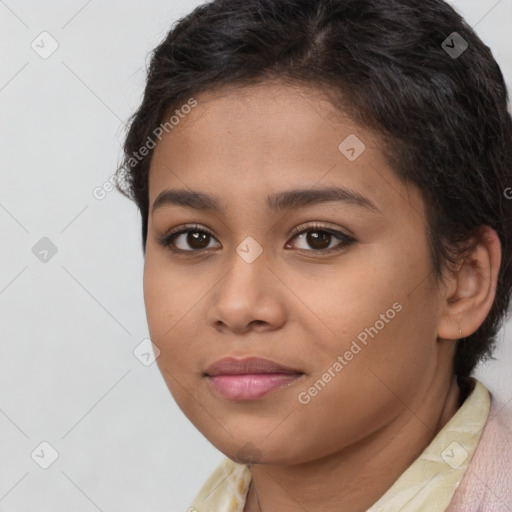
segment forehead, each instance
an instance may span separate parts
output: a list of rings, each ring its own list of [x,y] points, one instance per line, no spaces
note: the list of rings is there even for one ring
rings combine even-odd
[[[151,206],[161,191],[170,187],[208,192],[224,199],[228,205],[262,204],[270,194],[293,188],[307,188],[339,186],[358,191],[371,198],[375,204],[420,209],[422,200],[419,191],[407,187],[397,179],[385,160],[378,134],[360,126],[333,106],[321,91],[313,87],[271,82],[253,86],[224,88],[196,95],[197,104],[157,145],[152,159],[149,183]]]

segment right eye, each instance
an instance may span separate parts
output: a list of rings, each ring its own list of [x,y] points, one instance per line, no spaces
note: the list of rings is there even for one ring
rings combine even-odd
[[[210,232],[196,225],[187,225],[174,228],[158,238],[158,243],[173,252],[178,253],[196,253],[208,248],[209,243],[214,237]]]

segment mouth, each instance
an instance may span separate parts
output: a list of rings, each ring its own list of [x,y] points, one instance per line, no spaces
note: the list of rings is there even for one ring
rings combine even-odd
[[[233,358],[224,358],[209,366],[204,374],[213,389],[224,398],[229,400],[240,401],[256,400],[274,391],[288,387],[296,382],[305,374],[301,371],[267,359],[259,358],[249,358],[241,360]]]

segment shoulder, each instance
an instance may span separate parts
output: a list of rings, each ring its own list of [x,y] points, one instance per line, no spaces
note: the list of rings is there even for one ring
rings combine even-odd
[[[472,457],[461,482],[454,494],[447,512],[510,512],[512,508],[512,416],[511,409],[512,403],[505,402],[491,395],[491,405],[488,417],[475,451]]]

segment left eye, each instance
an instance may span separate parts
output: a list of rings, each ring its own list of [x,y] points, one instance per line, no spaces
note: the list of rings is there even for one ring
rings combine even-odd
[[[329,228],[318,226],[311,226],[296,233],[291,240],[297,239],[309,245],[313,250],[299,247],[298,249],[319,253],[328,253],[341,250],[355,242],[355,239],[341,232]],[[187,229],[183,229],[179,231],[174,230],[166,234],[162,237],[157,239],[159,244],[175,253],[197,253],[209,248],[211,240],[216,240],[210,232],[198,227],[192,226]],[[336,238],[339,242],[333,246],[331,244]],[[292,242],[288,242],[285,247],[290,248]],[[217,248],[221,247],[217,241]]]
[[[302,231],[293,237],[306,243],[310,247],[316,250],[314,251],[319,253],[328,252],[332,252],[340,250],[352,244],[355,240],[351,237],[341,232],[327,228],[317,227],[313,227]],[[336,238],[339,242],[337,244],[331,245]],[[298,248],[301,250],[309,250],[306,248]],[[290,243],[286,245],[289,247]]]

